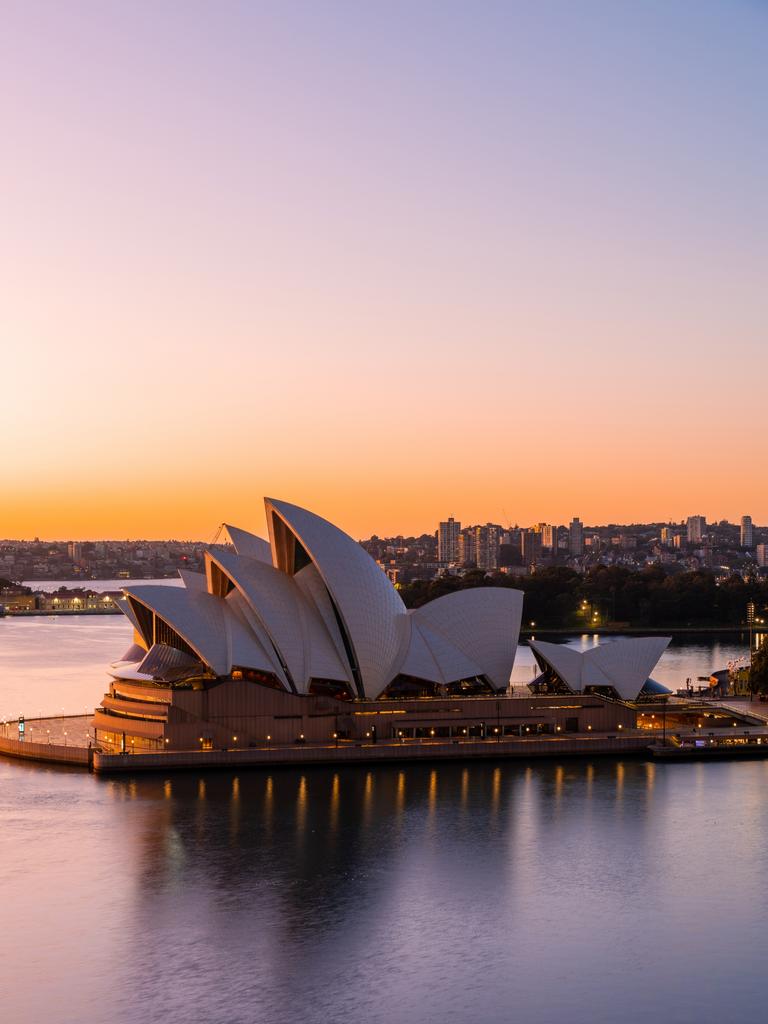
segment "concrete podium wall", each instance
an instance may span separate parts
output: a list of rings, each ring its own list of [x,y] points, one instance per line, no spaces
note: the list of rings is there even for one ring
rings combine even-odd
[[[90,767],[93,749],[86,747],[31,742],[27,740],[10,739],[0,736],[0,754],[25,759],[84,767]]]

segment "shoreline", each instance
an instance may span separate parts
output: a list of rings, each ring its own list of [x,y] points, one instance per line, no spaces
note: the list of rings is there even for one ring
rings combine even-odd
[[[670,636],[727,634],[737,635],[749,632],[749,627],[745,625],[695,626],[644,627],[620,625],[605,625],[590,628],[574,626],[570,627],[521,627],[519,636],[529,638],[541,635],[559,636],[590,635],[616,635]]]

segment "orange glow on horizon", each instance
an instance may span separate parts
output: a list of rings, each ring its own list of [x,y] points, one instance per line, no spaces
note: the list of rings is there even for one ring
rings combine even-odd
[[[566,523],[576,514],[588,525],[681,520],[691,514],[768,524],[768,496],[758,462],[765,425],[766,134],[755,97],[768,89],[758,5],[707,4],[692,35],[685,7],[660,14],[628,5],[613,18],[585,18],[577,5],[560,3],[556,18],[532,5],[427,5],[417,16],[370,5],[302,5],[294,21],[277,4],[238,5],[224,17],[174,1],[160,5],[109,5],[94,18],[89,4],[10,5],[0,68],[0,123],[14,155],[1,166],[3,217],[0,239],[0,537],[21,539],[210,538],[223,520],[264,533],[264,494],[307,506],[356,536],[430,533],[450,513],[465,523]],[[731,73],[712,73],[729,52]]]

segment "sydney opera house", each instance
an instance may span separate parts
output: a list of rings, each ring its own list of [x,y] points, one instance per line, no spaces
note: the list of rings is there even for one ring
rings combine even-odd
[[[636,721],[635,702],[655,687],[649,676],[669,640],[656,638],[619,641],[582,653],[561,645],[531,642],[541,672],[524,696],[514,695],[509,683],[520,633],[523,594],[510,588],[487,586],[459,591],[409,611],[385,574],[356,541],[319,516],[287,502],[265,499],[269,541],[227,525],[205,553],[205,574],[182,573],[181,584],[127,586],[120,607],[133,625],[134,643],[110,669],[112,682],[94,718],[98,747],[108,753],[248,749],[288,744],[321,745],[404,743],[432,739],[452,742],[632,729]]]

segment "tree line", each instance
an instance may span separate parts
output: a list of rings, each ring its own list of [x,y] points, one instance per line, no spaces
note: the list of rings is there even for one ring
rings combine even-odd
[[[486,574],[481,571],[470,571],[459,577],[447,576],[431,581],[416,580],[398,589],[407,607],[415,608],[445,594],[481,586],[510,587],[525,592],[524,623],[535,622],[539,627],[564,628],[614,624],[646,628],[738,626],[745,623],[748,602],[754,602],[759,617],[768,604],[768,581],[757,577],[745,580],[737,574],[719,582],[711,571],[703,570],[671,574],[656,566],[634,571],[623,566],[597,566],[583,574],[566,567],[547,568],[528,576],[516,577],[505,574]]]

